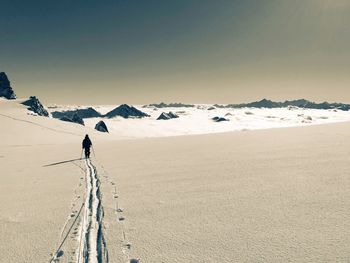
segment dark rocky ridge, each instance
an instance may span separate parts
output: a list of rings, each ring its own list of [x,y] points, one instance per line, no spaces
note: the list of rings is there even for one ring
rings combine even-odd
[[[128,118],[133,117],[138,118],[149,117],[149,115],[139,110],[132,106],[126,105],[128,104],[122,104],[113,110],[104,115],[104,117],[111,118],[118,116],[120,116],[124,118]]]
[[[0,72],[0,97],[3,97],[7,99],[16,99],[16,96],[11,86],[7,76],[5,73],[6,72]]]
[[[350,110],[350,104],[336,103],[330,103],[326,102],[318,103],[313,102],[303,99],[294,100],[290,101],[278,102],[270,101],[272,100],[263,99],[263,100],[255,102],[239,104],[233,104],[221,105],[215,104],[214,106],[218,108],[243,108],[247,107],[252,108],[282,108],[292,106],[301,108],[314,109],[326,109],[324,110],[333,109],[337,109],[341,110],[348,111]]]
[[[83,119],[76,113],[74,113],[74,114],[69,117],[70,116],[64,116],[60,118],[60,120],[68,122],[76,123],[84,126],[85,125]]]
[[[55,111],[51,112],[52,117],[55,118],[61,119],[61,118],[69,116],[73,116],[75,114],[79,115],[82,118],[91,118],[102,117],[102,115],[94,109],[91,107],[84,109],[79,109],[63,111]]]
[[[107,133],[109,132],[107,126],[103,121],[100,121],[96,124],[95,129],[101,132],[107,132]]]
[[[172,112],[168,112],[170,113],[163,112],[157,119],[158,120],[168,120],[176,118],[178,118],[180,117]]]
[[[219,122],[228,121],[230,120],[223,117],[221,117],[215,116],[217,117],[213,117],[212,120],[216,122]]]
[[[27,108],[31,111],[32,111],[38,115],[48,117],[49,115],[48,111],[47,111],[38,99],[37,97],[33,96],[31,96],[28,100],[22,103],[24,105],[29,107]]]

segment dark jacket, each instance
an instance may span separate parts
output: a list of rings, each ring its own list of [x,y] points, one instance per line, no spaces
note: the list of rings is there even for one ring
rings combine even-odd
[[[89,149],[90,148],[92,144],[91,140],[87,137],[85,138],[84,139],[82,143],[82,148],[85,149]]]

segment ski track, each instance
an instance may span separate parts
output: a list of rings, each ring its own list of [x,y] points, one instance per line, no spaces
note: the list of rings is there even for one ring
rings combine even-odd
[[[60,235],[62,240],[50,262],[59,262],[63,252],[62,248],[68,236],[71,232],[79,217],[80,221],[74,229],[74,235],[77,239],[77,247],[70,262],[85,263],[109,263],[108,252],[103,232],[104,228],[103,223],[104,211],[102,205],[102,196],[100,188],[101,183],[95,166],[91,163],[90,159],[85,159],[85,169],[74,161],[73,164],[80,168],[81,172],[85,174],[85,190],[81,206],[79,211],[73,210],[76,206],[77,201],[81,196],[77,194],[77,189],[74,191],[76,195],[71,208],[72,212],[63,227]],[[140,259],[131,258],[131,243],[129,242],[125,224],[124,209],[121,208],[118,201],[119,197],[117,186],[115,182],[109,180],[109,175],[102,165],[99,165],[106,183],[111,185],[113,189],[112,193],[112,197],[115,201],[115,206],[114,211],[116,219],[121,226],[121,250],[126,261],[130,263],[139,263]],[[72,217],[76,217],[75,218],[65,236],[63,236],[69,222]],[[81,180],[77,188],[81,186]]]
[[[108,254],[105,240],[103,234],[103,222],[102,222],[104,214],[102,203],[100,187],[100,181],[97,174],[96,168],[92,164],[90,160],[86,158],[86,179],[85,204],[80,227],[79,246],[77,256],[77,263],[108,263]]]
[[[75,210],[77,201],[82,197],[77,193],[77,189],[82,186],[82,181],[84,177],[80,178],[79,184],[75,190],[75,198],[72,203],[71,212],[61,231],[60,238],[62,240],[59,245],[53,256],[49,262],[58,262],[64,253],[62,249],[74,226],[77,225],[74,229],[72,238],[77,238],[77,247],[72,255],[76,255],[68,262],[87,263],[108,263],[108,253],[103,233],[103,219],[104,213],[102,205],[102,195],[100,189],[100,181],[96,169],[92,164],[90,160],[86,158],[85,163],[85,169],[81,166],[75,163],[85,175],[85,187],[84,196],[79,211]],[[74,219],[67,232],[66,231],[68,224],[74,217]]]

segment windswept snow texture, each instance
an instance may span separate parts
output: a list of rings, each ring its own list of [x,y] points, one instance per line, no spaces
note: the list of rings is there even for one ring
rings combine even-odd
[[[85,125],[94,129],[96,124],[100,121],[103,120],[107,126],[110,134],[119,136],[122,138],[134,138],[155,137],[174,136],[196,134],[204,134],[237,131],[276,128],[300,126],[350,121],[350,112],[333,109],[326,110],[318,109],[307,109],[295,107],[275,108],[241,108],[237,109],[229,108],[219,108],[204,104],[198,104],[193,107],[169,107],[166,111],[170,111],[180,117],[169,121],[156,121],[162,112],[157,108],[139,105],[136,107],[141,109],[151,117],[147,118],[130,118],[126,119],[119,116],[111,119],[107,118],[94,118],[84,119]],[[115,104],[110,106],[93,106],[97,111],[105,114],[115,108]],[[55,110],[73,110],[79,106],[72,106],[60,107],[56,106]],[[226,118],[229,121],[216,122],[212,119],[217,116]]]

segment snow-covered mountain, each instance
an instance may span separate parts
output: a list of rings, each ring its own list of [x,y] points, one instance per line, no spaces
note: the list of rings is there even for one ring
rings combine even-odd
[[[116,110],[116,105],[104,106],[106,105],[94,106],[57,106],[48,108],[57,112],[68,112],[83,111],[85,108],[98,113],[101,117],[85,118],[83,117],[85,125],[93,129],[99,121],[103,120],[107,127],[110,135],[117,135],[123,137],[130,137],[134,138],[149,137],[174,136],[192,134],[201,134],[248,130],[275,128],[299,126],[311,125],[337,122],[350,121],[350,112],[337,109],[315,109],[303,108],[295,106],[282,107],[278,108],[272,107],[259,108],[253,107],[237,108],[216,106],[205,104],[196,104],[190,107],[186,104],[174,104],[172,108],[162,104],[160,108],[164,109],[168,112],[174,113],[179,118],[171,118],[166,121],[157,121],[162,112],[158,107],[148,105],[144,106],[142,105],[128,106],[122,105],[118,107],[118,114],[107,114]],[[142,108],[143,116],[148,115],[148,118],[128,118],[118,115],[120,109],[131,109],[138,114]],[[218,117],[221,120],[228,120],[226,121],[216,121]]]

